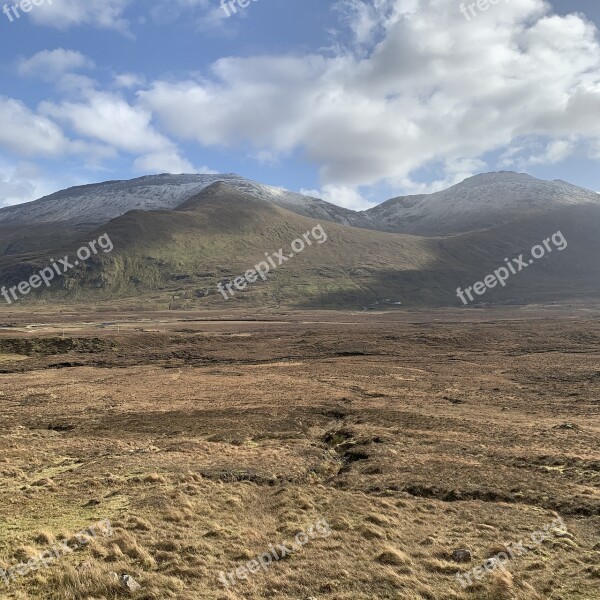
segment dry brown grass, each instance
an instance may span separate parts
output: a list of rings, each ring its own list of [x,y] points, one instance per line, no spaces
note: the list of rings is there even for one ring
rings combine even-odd
[[[251,337],[218,337],[175,333],[149,338],[132,333],[118,338],[121,357],[77,355],[43,359],[51,362],[92,361],[82,367],[50,369],[41,361],[35,370],[0,375],[0,568],[29,558],[103,518],[112,520],[113,535],[97,537],[52,566],[18,579],[4,596],[11,600],[113,600],[118,598],[197,600],[373,600],[596,600],[599,580],[597,536],[600,500],[598,470],[598,403],[597,352],[600,348],[599,321],[566,319],[559,325],[546,321],[423,325],[372,322],[349,327],[335,324],[221,324],[222,333],[250,333]],[[455,578],[550,522],[560,513],[570,530],[555,537],[463,590]],[[324,518],[332,526],[331,536],[310,540],[301,550],[225,590],[217,574],[235,569]],[[473,562],[458,565],[450,558],[456,548],[469,548]],[[118,581],[126,573],[143,587],[132,595]],[[568,420],[578,429],[555,429]],[[453,404],[444,397],[462,397],[464,404]],[[340,356],[350,350],[364,355]]]

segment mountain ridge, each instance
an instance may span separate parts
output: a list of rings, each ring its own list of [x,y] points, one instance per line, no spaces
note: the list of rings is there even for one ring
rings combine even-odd
[[[173,210],[211,185],[221,181],[241,192],[274,204],[297,214],[326,221],[380,231],[429,236],[449,235],[482,229],[521,218],[525,214],[534,214],[562,206],[600,203],[600,194],[561,180],[549,181],[541,180],[524,173],[501,171],[476,175],[446,189],[430,194],[419,194],[395,197],[363,211],[353,211],[319,199],[249,180],[234,174],[198,175],[151,175],[129,180],[116,180],[69,188],[28,203],[0,209],[0,226],[62,223],[75,229],[87,226],[91,229],[131,210]]]
[[[600,194],[562,181],[552,182],[538,179],[524,173],[502,171],[476,175],[439,192],[393,198],[365,212],[366,216],[375,222],[379,230],[417,235],[433,236],[457,234],[484,229],[513,221],[534,214],[539,214],[563,206],[590,204],[600,206]]]
[[[261,184],[233,174],[206,175],[202,174],[180,175],[161,174],[141,177],[129,180],[116,180],[68,188],[30,202],[0,209],[0,224],[15,224],[64,222],[74,224],[102,224],[133,209],[151,210],[172,209],[217,181],[223,181],[240,190],[306,216],[314,216],[344,223],[354,217],[354,212],[321,200],[272,186]]]
[[[67,243],[25,254],[0,257],[0,280],[5,285],[17,285],[48,265],[55,256],[74,255],[77,247],[108,233],[115,248],[110,254],[97,255],[55,281],[51,288],[38,290],[23,301],[81,302],[135,299],[139,306],[191,309],[214,306],[225,301],[217,290],[217,282],[230,281],[278,250],[289,248],[293,240],[320,224],[329,238],[322,245],[309,247],[269,273],[269,280],[250,287],[228,301],[228,306],[269,307],[350,308],[392,306],[457,305],[456,288],[472,285],[504,264],[503,257],[517,257],[560,229],[568,242],[568,249],[545,256],[524,273],[512,278],[508,286],[489,291],[481,303],[510,303],[545,302],[578,297],[599,297],[600,265],[595,257],[600,253],[600,203],[583,203],[548,209],[545,213],[523,215],[519,220],[472,232],[436,237],[428,237],[378,231],[322,221],[295,213],[218,181],[172,210],[132,210]]]

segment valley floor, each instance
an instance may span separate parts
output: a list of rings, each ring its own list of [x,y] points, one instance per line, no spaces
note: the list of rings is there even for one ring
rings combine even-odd
[[[1,315],[0,342],[0,565],[5,571],[64,541],[74,547],[73,534],[101,520],[109,519],[113,531],[87,540],[43,569],[0,582],[0,599],[93,600],[131,597],[140,599],[427,600],[591,600],[600,597],[600,323],[598,310],[580,306],[374,314],[313,312],[257,316],[225,315],[90,313],[87,324],[73,311],[37,313],[35,326],[26,312]],[[257,572],[253,560],[321,522],[330,529]],[[521,540],[530,547],[462,588],[455,574],[468,573]],[[235,585],[226,586],[218,575],[240,569]],[[469,549],[472,559],[458,563],[454,550]],[[545,539],[531,542],[543,530]]]

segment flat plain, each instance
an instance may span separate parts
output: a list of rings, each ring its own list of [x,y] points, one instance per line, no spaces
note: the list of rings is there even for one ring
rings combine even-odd
[[[569,307],[537,306],[492,309],[373,312],[284,311],[279,314],[173,312],[137,314],[122,306],[100,313],[90,307],[87,323],[81,322],[82,308],[37,310],[34,324],[28,311],[3,312],[0,347],[0,566],[7,570],[99,520],[110,519],[113,535],[97,538],[48,567],[0,585],[0,597],[11,599],[153,599],[418,600],[597,599],[600,595],[600,366],[600,322],[597,308],[577,303]],[[300,550],[228,588],[219,581],[219,573],[234,570],[325,518],[332,534],[309,542]],[[463,589],[456,578],[560,517],[568,526]],[[113,574],[131,576],[142,588],[129,593]],[[458,563],[452,557],[456,549],[470,550],[471,562]]]

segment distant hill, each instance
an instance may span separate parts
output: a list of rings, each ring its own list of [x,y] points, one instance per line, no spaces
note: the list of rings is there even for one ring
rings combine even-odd
[[[476,301],[488,303],[514,303],[559,301],[576,298],[598,298],[600,290],[600,265],[597,257],[600,250],[600,205],[594,201],[550,202],[548,210],[518,210],[511,222],[486,223],[486,228],[458,234],[428,237],[378,231],[305,217],[219,181],[179,204],[174,210],[133,210],[78,238],[45,250],[0,257],[0,282],[14,285],[49,264],[50,259],[73,253],[80,245],[108,232],[115,248],[110,254],[100,254],[54,282],[50,289],[38,290],[38,299],[54,301],[101,301],[135,297],[142,307],[200,308],[211,305],[228,306],[388,308],[400,306],[461,305],[456,295],[457,287],[467,288],[505,264],[503,259],[517,257],[561,229],[569,245],[563,252],[554,251],[511,278],[508,286],[490,290]],[[329,238],[323,244],[314,243],[270,273],[267,281],[258,281],[226,301],[217,289],[217,283],[230,281],[283,247],[287,257],[291,242],[320,224]]]

